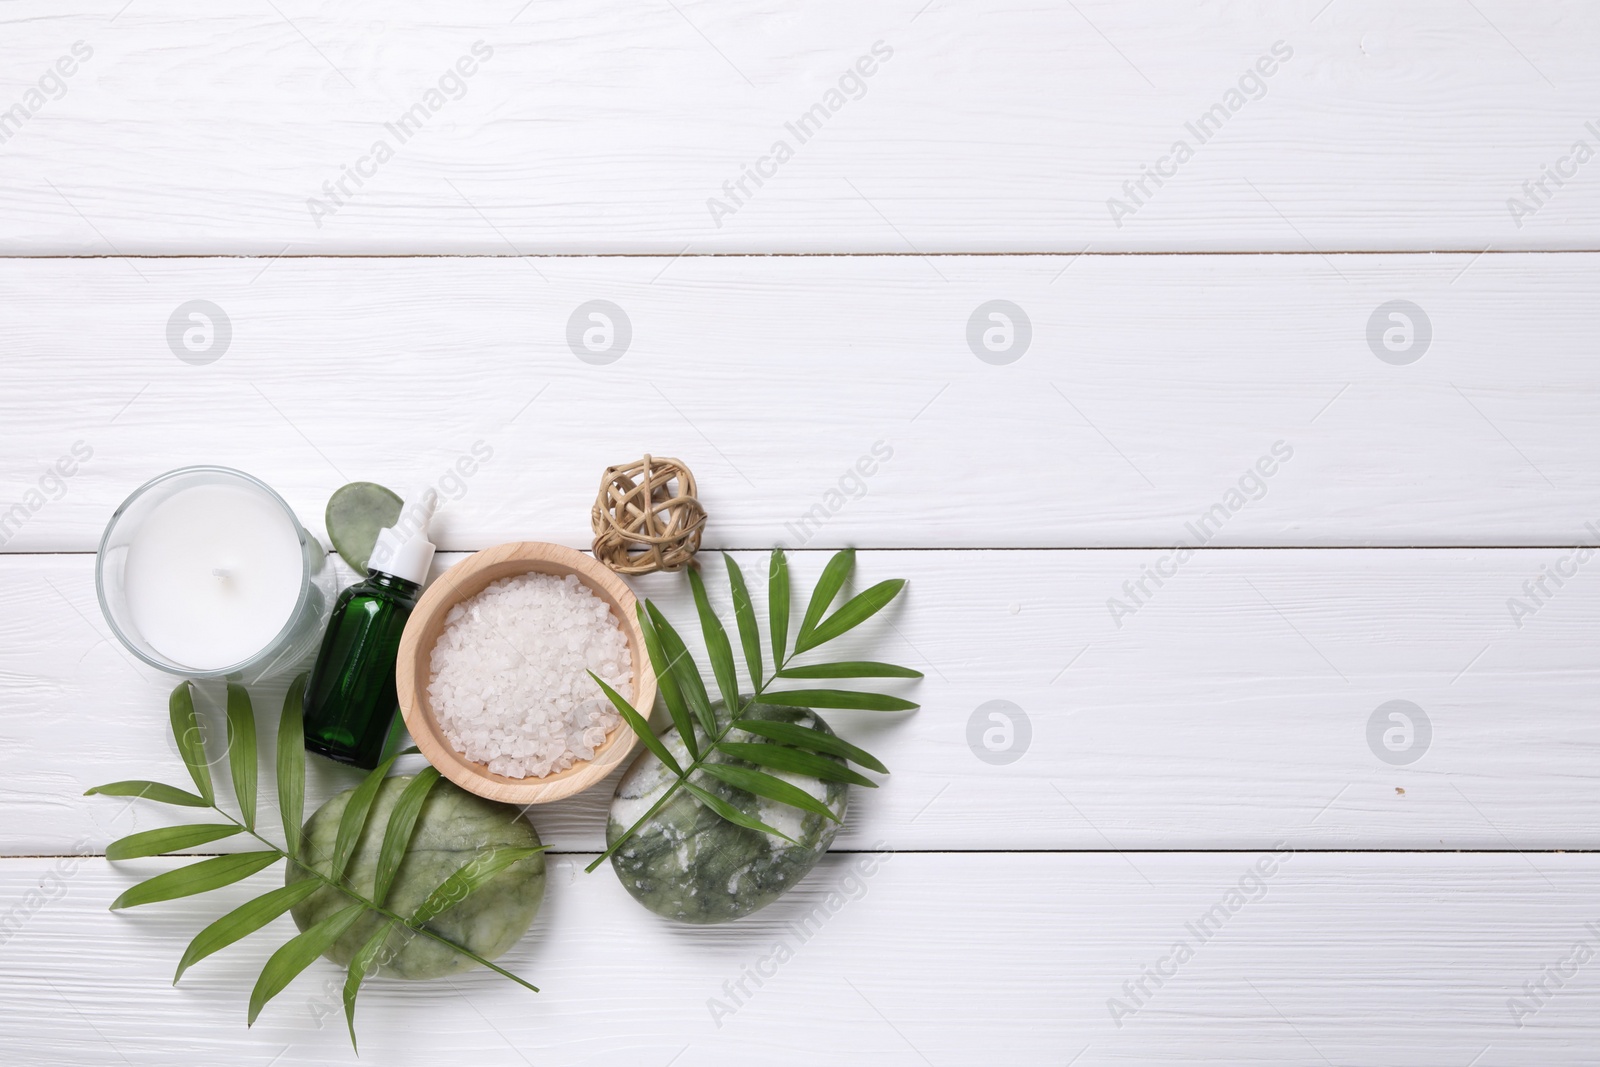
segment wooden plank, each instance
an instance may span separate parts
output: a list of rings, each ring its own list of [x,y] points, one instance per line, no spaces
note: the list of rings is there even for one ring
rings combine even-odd
[[[1375,0],[1192,7],[1108,0],[908,3],[882,9],[843,2],[595,6],[575,0],[443,13],[422,0],[364,0],[327,11],[302,3],[217,2],[200,15],[174,0],[143,0],[120,12],[68,12],[45,0],[5,4],[0,67],[10,72],[0,105],[24,109],[8,123],[0,239],[8,253],[555,252],[638,251],[852,252],[1186,250],[1597,248],[1600,186],[1572,146],[1600,146],[1600,73],[1591,61],[1600,13],[1583,2],[1394,5]]]
[[[1594,954],[1600,863],[1594,855],[1219,855],[905,854],[829,857],[789,897],[730,927],[672,926],[637,907],[607,870],[583,875],[584,855],[554,857],[546,902],[531,934],[500,960],[543,988],[534,995],[484,971],[430,984],[380,980],[363,991],[357,1017],[363,1061],[586,1064],[867,1062],[904,1065],[977,1063],[1000,1047],[1015,1064],[1203,1063],[1296,1065],[1583,1064],[1600,1036],[1591,962],[1572,964],[1577,945]],[[287,920],[195,967],[175,989],[170,976],[187,940],[206,921],[277,881],[272,872],[204,898],[111,915],[104,907],[125,885],[174,863],[163,859],[110,866],[96,858],[0,860],[0,901],[22,919],[0,953],[0,1039],[18,1062],[149,1062],[182,1050],[200,1062],[346,1064],[352,1061],[337,993],[344,973],[319,960],[245,1029],[248,990],[271,949],[293,931]],[[1542,1004],[1523,991],[1530,982],[1545,982]]]
[[[863,848],[881,840],[898,849],[1262,848],[1283,839],[1300,848],[1600,848],[1600,784],[1590,771],[1600,729],[1592,710],[1600,653],[1591,635],[1599,601],[1589,568],[1534,605],[1522,588],[1567,557],[1557,550],[1214,550],[1193,557],[1131,613],[1114,620],[1106,604],[1163,558],[1160,552],[862,552],[857,566],[860,586],[896,576],[911,579],[903,605],[841,641],[843,658],[885,658],[924,670],[924,681],[887,687],[924,704],[916,714],[831,713],[829,719],[892,770],[880,789],[855,791],[840,847]],[[91,556],[0,556],[0,694],[9,759],[0,853],[38,855],[82,839],[97,851],[114,837],[166,823],[172,812],[79,795],[91,785],[130,778],[184,779],[163,710],[172,679],[133,668],[106,635],[93,598]],[[603,783],[582,796],[536,808],[532,819],[546,839],[565,849],[598,849],[612,785]],[[682,578],[659,575],[636,584],[692,637],[698,629]],[[356,772],[313,759],[307,810],[360,778]],[[826,556],[794,554],[796,588],[808,591]],[[258,714],[270,739],[282,686],[259,690]],[[709,584],[725,616],[731,618],[720,562],[704,554]],[[219,693],[204,692],[201,713],[220,739]],[[1379,707],[1409,701],[1411,728]],[[746,574],[764,574],[763,556],[741,553]],[[1514,622],[1507,604],[1515,596],[1534,611]]]
[[[931,264],[906,258],[238,260],[117,261],[0,260],[0,322],[13,354],[0,369],[0,472],[6,551],[93,550],[108,514],[138,483],[168,468],[201,461],[240,466],[277,486],[315,529],[330,492],[348,479],[437,483],[449,498],[437,526],[441,546],[462,549],[529,537],[587,546],[590,506],[603,467],[649,451],[686,458],[699,476],[714,545],[912,547],[1150,546],[1207,538],[1212,545],[1578,544],[1600,518],[1600,365],[1592,357],[1600,254],[1474,256],[964,257]],[[997,298],[1020,306],[1032,323],[1032,344],[1009,366],[984,362],[969,345],[969,318]],[[608,366],[584,361],[567,342],[569,324],[591,299],[613,301],[631,323],[631,346]],[[1418,304],[1432,331],[1424,357],[1406,366],[1383,361],[1369,344],[1369,321],[1394,299]],[[207,366],[180,360],[191,300],[217,304],[233,333]],[[50,468],[65,456],[76,473],[63,485]],[[94,456],[80,465],[69,454],[78,442]]]

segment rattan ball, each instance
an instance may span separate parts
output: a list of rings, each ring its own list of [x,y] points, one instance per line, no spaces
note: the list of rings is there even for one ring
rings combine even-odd
[[[594,557],[622,575],[678,570],[689,563],[699,549],[707,515],[696,496],[696,483],[692,472],[678,459],[647,456],[638,461],[606,468],[592,513]]]

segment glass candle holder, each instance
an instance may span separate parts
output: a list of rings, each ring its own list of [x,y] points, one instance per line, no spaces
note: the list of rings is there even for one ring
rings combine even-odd
[[[100,543],[96,568],[97,593],[104,616],[117,639],[138,659],[163,671],[195,679],[221,678],[254,683],[301,665],[320,640],[335,582],[321,543],[301,526],[289,505],[267,485],[244,472],[217,466],[192,466],[168,472],[139,487],[113,514]]]

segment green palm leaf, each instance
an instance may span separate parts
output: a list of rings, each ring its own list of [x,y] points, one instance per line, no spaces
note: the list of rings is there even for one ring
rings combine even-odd
[[[681,637],[651,601],[646,600],[646,607],[672,671],[688,703],[708,735],[715,736],[716,726],[703,680],[695,663]]]
[[[636,612],[644,638],[647,653],[658,682],[658,687],[674,724],[688,749],[691,759],[699,759],[698,740],[691,724],[690,714],[681,689],[664,653],[658,636],[642,604],[636,604]]]
[[[769,622],[771,643],[775,667],[782,664],[786,659],[788,629],[790,617],[790,584],[786,556],[781,548],[772,550],[769,567]]]
[[[246,689],[235,683],[227,683],[227,734],[229,763],[235,794],[246,827],[253,830],[255,825],[257,790],[257,743],[255,722],[251,700]]]
[[[436,769],[430,766],[417,774],[405,788],[391,811],[375,872],[375,881],[372,899],[375,904],[383,905],[401,863],[406,855],[415,826],[423,805],[440,776]]]
[[[196,846],[235,835],[243,831],[237,824],[188,824],[159,828],[129,835],[110,844],[105,852],[107,860],[121,860],[158,855]]]
[[[920,705],[900,698],[884,694],[828,689],[813,689],[764,693],[760,700],[765,703],[793,707],[885,711],[915,710]]]
[[[658,759],[680,777],[685,773],[671,752],[649,726],[647,720],[611,687],[591,671],[590,675],[613,704],[629,727]]]
[[[848,601],[836,612],[822,621],[810,634],[802,634],[797,641],[796,652],[801,653],[820,646],[842,635],[881,610],[891,602],[906,585],[906,580],[896,579],[877,584]]]
[[[833,679],[878,677],[921,678],[924,674],[916,670],[891,664],[871,661],[842,661],[829,663],[790,667],[778,672],[777,677],[781,679]]]
[[[85,796],[97,795],[144,798],[171,805],[191,807],[209,807],[208,802],[202,797],[163,783],[139,780],[127,780],[93,787],[85,791]]]
[[[797,653],[811,646],[806,643],[848,578],[854,566],[855,554],[853,549],[845,549],[833,556],[825,567],[808,604],[796,642]]]
[[[288,855],[293,858],[298,857],[302,829],[304,786],[303,694],[308,675],[302,673],[291,684],[286,695],[278,730],[276,760],[278,799]]]
[[[115,910],[204,893],[243,880],[282,859],[297,861],[303,847],[304,767],[303,704],[306,675],[301,674],[289,688],[277,732],[276,770],[286,847],[273,846],[250,827],[258,807],[256,728],[249,694],[239,686],[228,687],[228,760],[244,821],[166,827],[127,836],[109,845],[106,856],[113,860],[156,855],[248,832],[262,840],[268,850],[205,858],[130,886],[110,906]],[[174,974],[175,984],[191,966],[265,926],[323,888],[337,888],[351,904],[285,944],[268,961],[252,993],[248,1020],[253,1023],[264,1006],[367,911],[382,913],[387,921],[358,956],[355,978],[346,989],[346,1010],[354,1043],[353,1016],[355,991],[387,935],[404,929],[408,936],[424,936],[536,993],[537,987],[423,924],[466,897],[508,865],[544,849],[540,848],[490,851],[444,881],[412,920],[384,911],[382,905],[308,867],[312,876],[256,897],[207,925],[191,940]],[[200,794],[149,780],[128,780],[92,787],[85,794],[141,798],[184,807],[209,808],[226,817],[213,791],[189,683],[183,684],[169,698],[169,712],[179,749]],[[410,849],[417,821],[439,773],[428,767],[402,789],[387,822],[375,880],[379,901],[386,896]],[[360,784],[347,802],[336,837],[337,869],[343,871],[366,829],[391,760]]]
[[[742,570],[725,552],[739,640],[755,693],[745,702],[736,693],[737,671],[725,627],[712,610],[699,572],[688,575],[719,691],[730,711],[726,724],[711,721],[705,684],[680,638],[655,605],[647,601],[639,613],[658,674],[671,675],[687,707],[674,710],[674,724],[686,741],[695,734],[690,712],[699,719],[715,750],[744,761],[738,765],[713,764],[689,742],[691,761],[661,760],[676,776],[658,800],[586,868],[592,872],[623,845],[682,787],[721,819],[778,837],[787,837],[689,780],[699,771],[742,792],[817,813],[827,806],[786,779],[749,766],[874,788],[878,784],[845,764],[847,760],[886,775],[888,769],[871,754],[829,733],[789,723],[744,719],[741,714],[758,702],[788,707],[895,711],[916,709],[915,703],[891,695],[831,689],[807,689],[774,694],[766,689],[775,679],[921,678],[921,671],[876,661],[846,661],[789,667],[791,592],[787,558],[781,546],[771,553],[768,578],[768,611],[773,672],[765,671],[755,613]],[[795,642],[795,654],[826,644],[881,611],[907,584],[899,579],[879,583],[828,613],[854,569],[855,551],[847,548],[830,557],[810,597]],[[735,728],[776,744],[725,740]]]
[[[775,744],[732,742],[718,743],[718,749],[726,754],[767,768],[800,774],[828,781],[843,782],[875,788],[877,784],[842,763],[824,756]]]
[[[342,882],[346,865],[353,854],[366,826],[371,808],[384,779],[398,756],[392,756],[368,774],[352,793],[341,815],[328,877],[335,883]]]
[[[743,767],[719,763],[706,763],[701,770],[735,788],[817,814],[838,823],[840,818],[825,804],[801,788],[766,773]]]
[[[317,879],[304,879],[271,891],[234,909],[207,926],[192,940],[179,963],[173,981],[175,985],[190,966],[260,929],[309,897],[323,886]]]
[[[367,910],[364,904],[356,903],[348,906],[322,920],[281,946],[268,960],[251,993],[248,1014],[248,1025],[253,1025],[265,1005],[280,992],[313,961],[323,954]]]
[[[701,801],[704,805],[726,821],[754,830],[782,838],[794,844],[798,844],[794,839],[774,828],[746,814],[715,795],[685,780],[684,788]]]
[[[382,923],[350,961],[343,993],[344,1008],[353,1049],[358,1049],[354,1021],[356,999],[360,985],[376,967],[376,962],[386,943],[389,933],[395,928],[392,920]]]
[[[122,893],[110,906],[111,911],[203,893],[237,882],[264,869],[282,857],[275,851],[260,851],[213,857],[157,876],[137,884]]]
[[[740,730],[763,736],[780,743],[846,759],[880,773],[889,773],[886,767],[872,755],[834,735],[796,724],[771,720],[741,719],[734,725]]]
[[[710,606],[703,580],[696,569],[689,569],[688,576],[717,685],[726,707],[732,715],[739,706],[737,674],[729,640],[723,625]]]
[[[542,845],[531,847],[507,847],[493,848],[481,853],[448,876],[417,908],[410,917],[411,922],[418,925],[426,923],[461,902],[509,866],[544,850],[547,846]]]
[[[753,688],[759,690],[762,685],[763,667],[760,638],[752,602],[741,570],[731,555],[724,553],[723,557],[726,565],[734,607],[736,623],[747,668]]]
[[[197,720],[191,683],[185,680],[174,689],[169,699],[169,714],[172,731],[180,754],[200,795],[209,806],[214,800],[214,793],[204,748],[204,739]]]

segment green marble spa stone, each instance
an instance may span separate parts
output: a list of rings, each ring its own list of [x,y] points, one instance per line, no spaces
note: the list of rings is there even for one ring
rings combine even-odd
[[[409,845],[384,906],[400,915],[409,915],[441,882],[486,847],[537,847],[541,841],[518,808],[479,798],[442,779],[435,784],[421,810]],[[428,928],[492,961],[525,935],[541,904],[545,881],[545,861],[542,853],[514,863],[460,903],[453,906],[428,923]],[[394,776],[383,781],[346,872],[353,889],[370,898],[374,888],[376,865],[390,813],[411,776]],[[380,967],[379,974],[410,980],[450,976],[476,966],[469,958],[429,938],[415,935]],[[302,856],[321,858],[316,867],[327,874],[341,816],[354,790],[348,790],[328,800],[304,825]],[[292,909],[293,919],[302,931],[352,902],[348,896],[326,886]],[[375,931],[382,917],[367,911],[326,953],[326,957],[344,966]],[[314,876],[297,862],[288,864],[286,884]],[[402,940],[399,934],[391,934],[391,948]]]
[[[839,824],[815,814],[738,790],[701,772],[694,774],[693,783],[800,842],[797,846],[777,837],[727,822],[682,788],[610,858],[623,886],[648,909],[668,919],[700,924],[722,923],[745,916],[775,901],[816,865],[834,838]],[[607,829],[608,846],[615,843],[656,802],[676,777],[647,751],[635,760],[620,782],[612,803]],[[843,820],[847,805],[849,785],[759,767],[809,792]],[[832,729],[809,709],[757,704],[745,717],[792,723],[832,734]],[[683,766],[690,762],[686,749],[675,728],[663,734],[661,740]],[[714,751],[709,760],[747,767],[756,765]],[[764,738],[734,730],[729,738],[743,742],[773,743]],[[721,701],[713,706],[720,727],[729,720]],[[698,735],[702,751],[709,747],[703,735]]]

